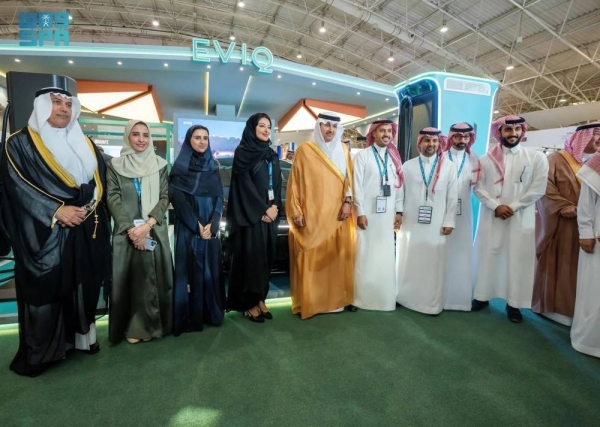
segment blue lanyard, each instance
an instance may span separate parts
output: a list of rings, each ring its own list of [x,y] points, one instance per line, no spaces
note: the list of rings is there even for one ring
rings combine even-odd
[[[460,167],[459,167],[457,176],[459,179],[464,166],[466,157],[466,151],[463,156],[463,158]],[[450,161],[453,161],[452,154],[450,150],[448,152]]]
[[[429,184],[430,186],[438,161],[438,157],[436,153],[436,157],[430,172],[428,181],[427,179],[426,181],[424,168],[423,164],[422,159],[419,155],[419,163],[421,171],[423,181],[426,188],[426,202],[428,199],[428,192]]]
[[[273,189],[273,171],[272,162],[266,161],[268,165],[269,181],[269,189]]]
[[[387,168],[388,162],[388,150],[386,150],[385,156],[383,161],[384,165],[382,171],[382,167],[380,163],[380,157],[374,145],[372,147],[373,153],[375,157],[378,168],[379,169],[381,186],[383,189],[384,178],[385,176],[385,181],[387,184],[388,180]]]
[[[140,209],[140,213],[141,211],[141,185],[140,178],[133,178],[133,182],[138,198],[138,205]]]

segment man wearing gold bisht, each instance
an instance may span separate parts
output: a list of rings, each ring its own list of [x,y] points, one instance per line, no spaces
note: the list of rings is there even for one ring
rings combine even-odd
[[[548,157],[549,173],[545,196],[537,201],[536,228],[536,250],[537,260],[531,310],[564,325],[571,326],[575,306],[579,250],[579,234],[577,218],[577,207],[581,185],[577,174],[582,166],[600,147],[600,122],[579,126],[566,143],[564,150]]]
[[[290,251],[292,311],[303,319],[322,313],[343,311],[347,305],[351,312],[356,310],[351,304],[353,297],[355,242],[355,226],[351,211],[352,201],[352,164],[349,150],[341,141],[343,130],[339,117],[332,113],[323,113],[318,116],[312,140],[301,145],[296,152],[286,191],[286,213],[290,226],[289,245]]]

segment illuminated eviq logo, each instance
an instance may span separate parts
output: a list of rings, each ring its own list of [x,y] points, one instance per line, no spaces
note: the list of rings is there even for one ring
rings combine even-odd
[[[236,46],[235,42],[230,43],[225,52],[218,40],[213,40],[193,38],[193,61],[198,62],[203,62],[208,63],[214,55],[209,51],[208,47],[212,45],[221,62],[226,65],[231,58]],[[247,44],[243,43],[240,47],[240,63],[245,66],[250,59],[259,72],[269,74],[273,72],[272,67],[274,58],[272,52],[267,48],[262,46],[254,48],[250,56],[248,55]]]
[[[53,42],[54,46],[61,46],[59,45],[69,46],[69,12],[45,12],[37,13],[21,12],[19,15],[19,32],[20,46],[44,46],[45,42]]]

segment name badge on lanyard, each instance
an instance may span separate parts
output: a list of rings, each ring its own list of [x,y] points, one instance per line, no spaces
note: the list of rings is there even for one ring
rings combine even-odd
[[[456,215],[460,216],[461,214],[462,209],[461,205],[461,201],[460,197],[457,201]]]
[[[270,202],[274,201],[275,197],[274,198],[273,179],[273,169],[272,162],[267,161],[268,167],[269,178],[268,199]]]
[[[379,196],[377,197],[376,198],[376,213],[385,213],[387,209],[387,197],[383,196]]]
[[[388,163],[388,158],[389,154],[388,150],[386,150],[384,158],[382,159],[373,144],[372,149],[378,168],[380,176],[380,182],[381,194],[383,198],[391,197],[391,186],[389,185],[388,170],[387,171]],[[387,204],[380,206],[379,196],[378,198],[376,208],[376,213],[385,212],[385,208]],[[380,209],[384,209],[382,212]]]

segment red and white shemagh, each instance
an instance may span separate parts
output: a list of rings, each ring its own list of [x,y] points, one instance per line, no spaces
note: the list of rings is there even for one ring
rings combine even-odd
[[[522,132],[521,141],[527,132],[528,127],[523,118],[513,115],[507,115],[493,122],[491,126],[491,133],[494,138],[499,144],[488,150],[488,155],[500,173],[501,177],[496,183],[504,182],[505,169],[504,154],[502,150],[501,126],[509,124],[520,124],[522,128]]]
[[[448,139],[445,151],[449,151],[453,145],[453,136],[459,134],[468,134],[470,138],[465,151],[469,155],[472,167],[472,175],[471,184],[475,185],[480,178],[481,170],[479,161],[477,157],[470,149],[476,140],[476,135],[472,126],[467,123],[463,122],[452,125],[449,132]]]
[[[564,149],[581,165],[583,165],[583,159],[584,151],[593,136],[594,130],[600,128],[600,121],[587,125],[579,126],[566,143]]]
[[[448,143],[447,137],[443,135],[439,129],[432,127],[428,127],[421,130],[418,137],[417,142],[417,149],[420,154],[421,152],[421,148],[420,146],[423,139],[427,136],[438,136],[439,142],[437,153],[438,157],[438,162],[435,173],[432,185],[432,194],[435,194],[435,188],[439,178],[443,161],[443,149]]]
[[[402,165],[401,156],[397,148],[393,142],[390,142],[387,147],[390,156],[396,168],[396,173],[398,178],[398,182],[395,188],[400,188],[404,182],[404,178],[402,170]],[[392,141],[396,138],[398,128],[397,124],[389,120],[380,120],[372,123],[366,136],[367,140],[367,146],[369,147],[373,145],[375,141],[374,133],[379,126],[390,124],[392,127]]]

